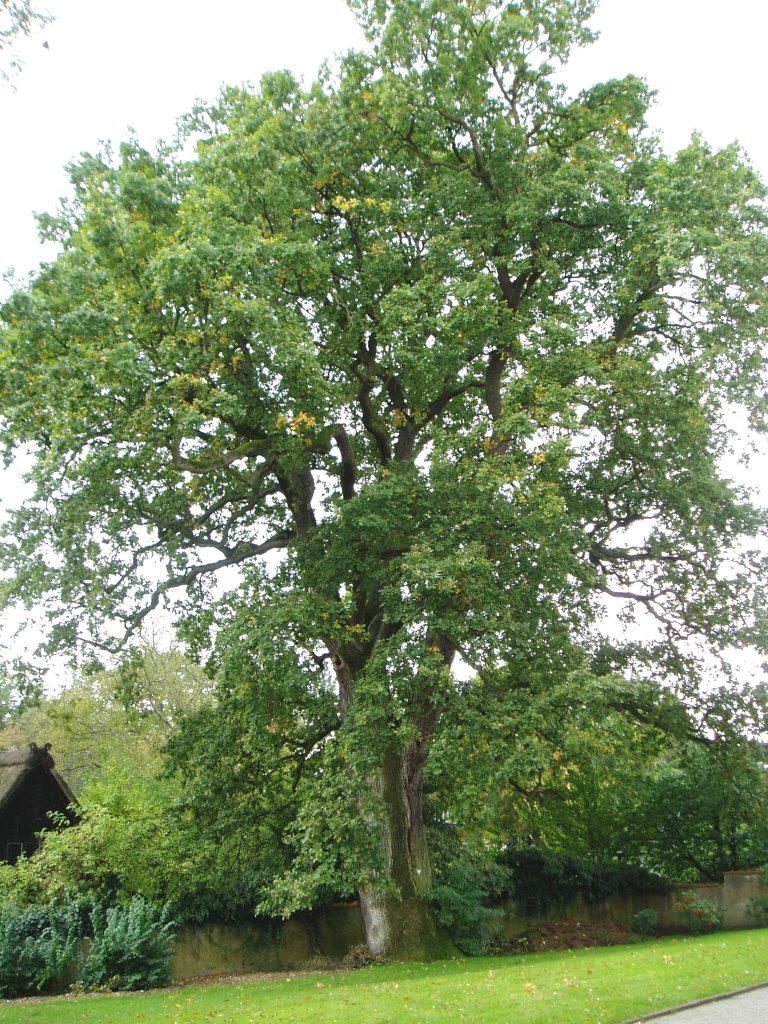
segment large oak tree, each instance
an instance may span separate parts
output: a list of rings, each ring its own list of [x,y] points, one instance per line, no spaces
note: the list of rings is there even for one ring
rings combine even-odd
[[[192,643],[215,642],[215,662],[234,713],[245,713],[247,743],[233,755],[232,777],[259,779],[280,772],[284,790],[301,795],[287,839],[297,846],[294,866],[275,887],[274,907],[306,906],[337,876],[360,890],[369,945],[382,950],[435,948],[434,925],[422,899],[432,884],[422,810],[424,772],[437,739],[446,772],[446,731],[471,716],[479,758],[492,752],[507,719],[532,695],[569,680],[573,702],[596,675],[692,683],[701,654],[763,641],[756,539],[765,521],[722,470],[734,410],[744,408],[754,429],[762,426],[768,254],[763,188],[736,147],[715,153],[699,138],[670,158],[645,128],[648,87],[632,76],[570,96],[556,81],[571,46],[588,43],[592,0],[360,0],[356,6],[372,44],[306,89],[285,72],[267,76],[256,93],[234,90],[189,117],[183,147],[152,155],[132,140],[111,156],[84,157],[72,170],[73,196],[41,225],[62,253],[3,308],[0,377],[5,445],[32,448],[35,497],[11,519],[6,538],[12,596],[30,602],[47,594],[53,643],[114,643],[173,593],[185,596],[180,623]],[[626,642],[600,640],[600,612],[609,598],[642,611],[655,628]],[[210,588],[224,569],[224,599]]]

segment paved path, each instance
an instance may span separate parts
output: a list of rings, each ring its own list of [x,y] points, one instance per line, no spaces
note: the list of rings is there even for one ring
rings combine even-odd
[[[768,986],[762,986],[751,990],[719,998],[680,1010],[647,1017],[642,1020],[653,1020],[654,1024],[768,1024]]]

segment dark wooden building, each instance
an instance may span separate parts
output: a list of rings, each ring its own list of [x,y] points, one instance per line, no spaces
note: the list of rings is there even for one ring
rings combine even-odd
[[[72,807],[76,804],[74,795],[56,770],[49,743],[40,748],[34,743],[26,750],[13,749],[0,752],[0,860],[13,864],[22,854],[31,855],[39,846],[38,833],[45,829],[51,830],[50,812],[59,812],[72,821],[77,819]]]

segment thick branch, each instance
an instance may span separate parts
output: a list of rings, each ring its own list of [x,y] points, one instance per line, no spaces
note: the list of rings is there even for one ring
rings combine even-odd
[[[362,384],[358,394],[364,427],[375,443],[383,464],[388,464],[392,459],[392,451],[388,435],[375,415],[370,400],[370,395],[372,388],[372,384]]]
[[[356,466],[354,454],[348,434],[343,426],[339,426],[333,436],[339,450],[341,461],[341,484],[342,494],[345,500],[349,500],[355,496]]]
[[[296,536],[300,538],[306,536],[310,529],[316,525],[316,520],[312,505],[315,486],[311,470],[306,469],[289,476],[283,473],[277,474],[280,488],[286,499],[292,514],[296,529]]]
[[[502,410],[501,385],[505,356],[498,350],[494,350],[489,357],[486,371],[485,386],[485,399],[488,410],[494,423],[500,419]]]
[[[629,333],[636,318],[642,310],[642,304],[655,295],[662,286],[662,282],[656,278],[645,288],[639,292],[630,311],[615,320],[614,324],[613,339],[614,343],[620,343],[629,337]]]
[[[247,441],[217,458],[200,461],[195,461],[181,456],[181,439],[177,437],[171,440],[172,468],[178,471],[184,471],[199,474],[206,473],[227,468],[235,462],[253,455],[262,453],[266,450],[268,442],[263,438]]]

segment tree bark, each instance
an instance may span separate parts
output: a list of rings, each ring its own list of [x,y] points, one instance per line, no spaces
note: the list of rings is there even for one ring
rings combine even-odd
[[[405,750],[387,749],[382,758],[379,770],[370,782],[382,801],[382,818],[370,824],[380,832],[383,855],[383,872],[371,876],[371,884],[359,893],[368,948],[375,953],[416,960],[434,959],[451,955],[456,951],[447,935],[438,928],[431,910],[423,897],[432,889],[432,871],[422,814],[423,767],[426,758],[417,743],[412,743]]]

